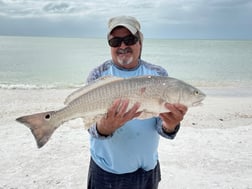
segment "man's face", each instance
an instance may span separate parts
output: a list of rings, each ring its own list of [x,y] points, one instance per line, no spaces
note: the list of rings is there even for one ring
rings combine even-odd
[[[111,53],[112,59],[116,65],[117,65],[121,67],[129,69],[132,68],[136,67],[138,65],[138,61],[140,54],[141,49],[141,45],[139,41],[135,44],[131,45],[126,45],[123,41],[120,46],[116,47],[111,47]],[[130,31],[123,27],[118,27],[113,30],[110,35],[109,38],[110,39],[117,37],[123,38],[124,37],[131,35]]]

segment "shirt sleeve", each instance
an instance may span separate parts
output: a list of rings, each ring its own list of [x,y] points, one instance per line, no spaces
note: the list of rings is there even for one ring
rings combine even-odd
[[[101,77],[103,72],[107,70],[111,67],[112,63],[111,60],[107,60],[109,61],[105,61],[104,63],[97,67],[92,70],[89,74],[86,80],[86,83],[89,83]]]
[[[170,139],[174,139],[180,128],[180,124],[176,126],[175,131],[172,133],[168,133],[164,131],[162,124],[162,119],[158,117],[157,120],[157,131],[159,134],[160,135],[165,138]]]
[[[95,69],[91,71],[88,76],[86,80],[86,84],[87,82],[88,84],[97,79],[100,77],[100,73],[98,69]]]
[[[86,80],[86,83],[90,84],[91,83],[95,80],[101,77],[103,72],[107,70],[111,65],[111,61],[107,61],[105,62],[101,65],[93,69],[89,74]],[[96,123],[94,123],[88,130],[89,134],[93,137],[99,139],[106,139],[112,137],[112,134],[108,136],[104,136],[98,133],[96,125]]]
[[[107,139],[112,137],[112,134],[108,136],[104,136],[98,133],[96,123],[94,123],[88,130],[89,134],[93,137],[99,139]]]
[[[157,131],[159,134],[160,135],[165,138],[170,139],[174,139],[180,128],[180,124],[175,127],[175,131],[172,133],[168,133],[164,131],[162,124],[162,119],[159,117],[157,117]],[[151,65],[151,68],[157,71],[158,75],[168,77],[168,72],[162,67],[155,65],[148,64]]]

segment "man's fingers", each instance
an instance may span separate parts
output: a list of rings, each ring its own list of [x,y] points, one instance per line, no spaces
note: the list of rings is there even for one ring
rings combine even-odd
[[[136,103],[127,111],[129,104],[129,99],[123,99],[125,100],[120,99],[116,99],[113,103],[111,107],[108,110],[106,117],[109,118],[122,118],[128,121],[140,115],[141,113],[142,112],[137,112],[140,106],[140,103]]]
[[[188,109],[187,107],[181,104],[174,104],[175,108],[176,108],[184,115],[185,115]]]
[[[108,109],[109,110],[107,111],[116,112],[117,108],[120,104],[121,103],[121,99],[117,99],[113,102],[112,106]]]
[[[124,117],[129,120],[133,119],[134,118],[139,116],[142,112],[137,112],[140,107],[141,104],[137,102],[138,103],[135,103],[133,107],[127,112],[124,114]]]
[[[165,115],[164,113],[163,118],[165,118],[171,120],[174,118],[175,119],[179,121],[182,121],[184,116],[187,111],[187,107],[181,104],[171,104],[167,103],[166,102],[165,107],[170,110],[170,113],[169,113]]]
[[[119,107],[121,103],[121,99],[116,99],[113,103],[111,107],[109,107],[107,113],[107,117],[110,117],[115,116],[116,112],[117,114],[118,108]]]
[[[165,107],[171,111],[171,112],[179,114],[179,113],[184,115],[187,111],[188,108],[185,106],[181,104],[171,104],[167,103],[166,102]]]
[[[125,113],[127,109],[129,104],[129,100],[127,99],[125,100],[121,100],[121,101],[118,107],[117,106],[117,110],[115,114],[116,115],[120,117],[122,117]]]

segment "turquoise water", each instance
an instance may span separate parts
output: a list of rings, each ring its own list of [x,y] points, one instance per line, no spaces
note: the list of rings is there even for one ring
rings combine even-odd
[[[110,58],[110,50],[105,39],[61,38],[31,37],[12,37],[0,36],[0,88],[65,88],[78,86],[83,84],[89,72],[96,66]],[[252,41],[208,40],[177,40],[145,39],[143,49],[142,58],[149,62],[160,65],[167,69],[170,76],[178,78],[195,85],[209,87],[215,86],[222,87],[228,86],[235,87],[240,86],[245,87],[252,87]]]

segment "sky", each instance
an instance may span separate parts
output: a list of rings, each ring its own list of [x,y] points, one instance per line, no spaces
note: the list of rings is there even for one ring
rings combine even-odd
[[[37,36],[72,37],[105,37],[107,33],[107,21],[112,17],[122,15],[127,15],[136,17],[141,22],[141,28],[145,38],[189,39],[248,39],[252,40],[252,0],[119,0],[25,0],[0,0],[0,35]]]

